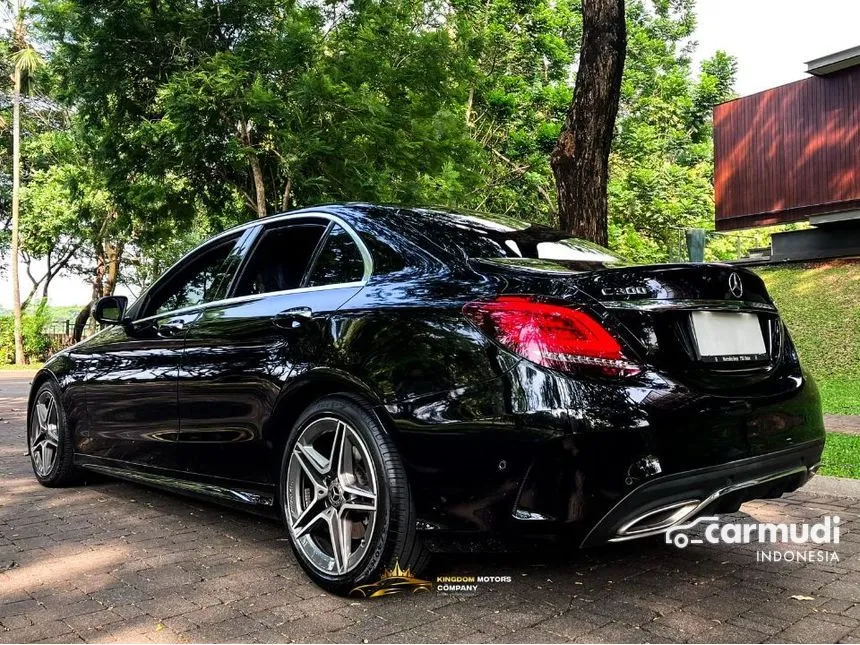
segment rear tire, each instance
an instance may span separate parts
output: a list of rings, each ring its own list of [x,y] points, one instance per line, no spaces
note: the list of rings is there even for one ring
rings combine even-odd
[[[74,466],[74,441],[63,406],[60,388],[53,380],[47,380],[37,391],[30,410],[27,436],[28,442],[28,451],[35,476],[42,485],[48,487],[62,487],[76,484],[79,480],[79,472]]]
[[[286,443],[280,471],[280,509],[297,561],[318,586],[344,596],[360,585],[378,582],[385,569],[393,569],[396,565],[416,576],[426,567],[429,557],[417,534],[415,509],[403,465],[392,439],[370,407],[346,394],[325,397],[308,407],[297,420]]]

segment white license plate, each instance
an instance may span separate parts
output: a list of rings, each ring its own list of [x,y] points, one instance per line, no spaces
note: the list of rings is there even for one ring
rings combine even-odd
[[[702,360],[720,362],[760,360],[768,356],[758,316],[751,313],[697,311],[691,313],[691,321],[699,355]]]

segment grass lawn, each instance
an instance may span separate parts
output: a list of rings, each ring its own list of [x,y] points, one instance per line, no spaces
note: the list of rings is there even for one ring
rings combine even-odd
[[[852,435],[833,433],[828,433],[824,452],[822,456],[822,464],[819,472],[823,475],[860,479],[860,435]]]
[[[856,261],[833,262],[757,269],[775,301],[794,341],[805,367],[811,372],[821,391],[824,412],[834,414],[860,414],[860,262]],[[857,444],[854,462],[860,462],[860,443]]]

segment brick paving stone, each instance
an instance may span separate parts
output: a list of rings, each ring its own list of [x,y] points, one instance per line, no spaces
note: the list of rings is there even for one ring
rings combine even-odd
[[[698,635],[711,629],[714,627],[714,619],[707,619],[698,615],[682,609],[661,617],[656,618],[648,625],[644,625],[650,629],[656,625],[664,628],[664,633],[669,633],[681,635],[686,638]],[[665,632],[665,628],[669,628],[670,632]]]
[[[611,623],[591,631],[575,639],[574,642],[579,643],[640,643],[649,641],[649,634],[637,627],[633,627],[616,623]],[[666,639],[660,639],[652,638],[650,642]]]
[[[774,637],[785,642],[806,643],[816,642],[820,643],[827,642],[837,642],[852,631],[850,627],[839,625],[812,617],[798,622],[779,632]]]
[[[610,622],[609,619],[601,617],[576,615],[570,612],[561,616],[553,617],[540,624],[541,629],[556,634],[566,640],[571,641],[584,635]]]
[[[860,642],[860,500],[806,489],[783,498],[749,503],[731,521],[816,521],[825,514],[838,514],[843,520],[839,563],[756,563],[752,546],[692,545],[682,551],[656,540],[625,543],[582,552],[572,549],[477,556],[455,555],[438,558],[434,575],[511,575],[512,583],[485,585],[473,595],[431,593],[367,600],[343,599],[326,594],[309,582],[292,555],[279,524],[205,503],[99,477],[78,488],[46,489],[35,483],[24,448],[24,404],[26,377],[0,372],[0,415],[11,422],[0,426],[0,642],[172,642],[241,641],[265,643],[306,640],[325,642],[769,642]],[[814,598],[802,601],[790,599],[798,594]]]
[[[93,613],[70,616],[64,619],[64,622],[70,626],[75,631],[79,633],[92,629],[100,630],[113,623],[125,620],[122,616],[110,610],[106,609],[105,610]]]
[[[694,637],[690,642],[711,643],[738,643],[742,642],[755,643],[761,643],[768,639],[766,634],[747,628],[742,628],[738,626],[727,623],[723,623],[714,627],[713,628]]]

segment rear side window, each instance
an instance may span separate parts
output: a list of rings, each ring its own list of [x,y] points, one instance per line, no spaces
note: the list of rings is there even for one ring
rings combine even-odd
[[[253,251],[250,261],[243,273],[235,294],[237,296],[253,295],[295,289],[299,288],[309,264],[326,230],[326,225],[302,223],[282,226],[265,231],[262,238]]]
[[[590,270],[623,264],[623,260],[607,249],[595,244],[575,238],[561,231],[508,217],[482,214],[478,215],[429,211],[411,211],[409,218],[413,231],[429,240],[433,244],[451,253],[472,260],[503,260],[509,264],[535,265],[536,263],[549,262],[572,271]]]
[[[350,234],[339,225],[334,225],[327,238],[325,244],[312,269],[306,286],[320,286],[358,282],[363,279],[365,266],[364,261],[359,249]]]

